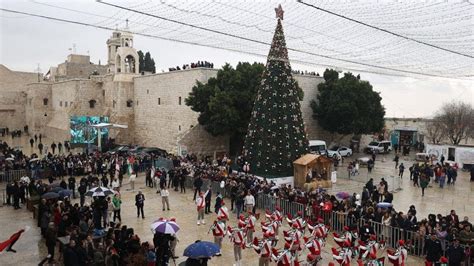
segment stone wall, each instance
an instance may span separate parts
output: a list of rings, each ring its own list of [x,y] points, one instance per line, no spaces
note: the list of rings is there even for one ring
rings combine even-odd
[[[44,128],[49,122],[51,118],[52,104],[52,84],[48,83],[32,83],[27,85],[27,93],[25,109],[26,109],[26,122],[31,132],[36,133],[40,133],[44,134]]]
[[[220,153],[228,153],[229,149],[229,138],[226,136],[221,136],[215,137],[206,131],[203,126],[198,124],[190,129],[184,133],[182,137],[178,137],[178,150],[177,154],[184,155],[187,153],[192,153],[199,156],[202,155],[214,155]]]
[[[58,65],[57,72],[56,76],[54,77],[54,81],[62,81],[77,78],[88,79],[95,70],[99,75],[103,75],[107,73],[108,69],[108,65],[98,65],[89,63],[87,64],[78,63],[70,62],[65,62]]]
[[[0,117],[1,115],[0,124],[0,128],[8,127],[10,131],[20,129],[18,130],[23,130],[24,126],[26,125],[25,120],[25,113],[26,93],[21,91],[17,92],[11,91],[3,91],[5,92],[0,92],[2,96],[0,99]]]
[[[154,146],[176,152],[178,139],[182,137],[184,133],[189,131],[193,127],[198,125],[197,118],[198,114],[185,105],[185,101],[196,81],[205,82],[211,77],[216,76],[217,70],[213,69],[197,68],[192,69],[162,73],[151,75],[141,76],[134,78],[135,88],[135,142],[140,145],[147,146]],[[193,145],[188,152],[193,152],[193,149],[200,149]]]
[[[42,79],[42,76],[36,73],[13,71],[0,64],[0,115],[2,119],[0,119],[0,128],[7,127],[11,130],[23,129],[26,124],[26,117],[25,112],[26,98],[27,84],[33,82],[37,82],[38,78]]]
[[[302,101],[300,101],[301,109],[302,114],[308,139],[311,140],[319,139],[320,140],[325,140],[327,137],[327,133],[318,126],[317,121],[313,117],[313,111],[310,105],[311,101],[317,99],[318,92],[317,85],[325,80],[322,77],[309,75],[302,75],[294,74],[293,76],[300,86],[304,93],[304,97]]]

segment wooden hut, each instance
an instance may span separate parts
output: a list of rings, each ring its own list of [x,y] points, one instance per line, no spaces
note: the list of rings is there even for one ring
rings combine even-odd
[[[299,158],[293,162],[294,168],[294,181],[295,187],[304,188],[308,189],[312,187],[316,187],[319,185],[326,188],[331,187],[331,174],[333,163],[332,159],[328,158],[324,156],[312,154],[306,154]]]

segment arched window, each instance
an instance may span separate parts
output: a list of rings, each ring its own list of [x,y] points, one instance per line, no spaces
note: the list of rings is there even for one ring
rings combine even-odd
[[[43,105],[46,105],[44,106],[48,105],[48,98],[44,98],[43,101]]]
[[[121,59],[120,55],[117,54],[115,62],[116,66],[116,73],[120,73],[121,71]]]
[[[135,58],[131,55],[129,55],[125,57],[125,72],[128,73],[135,73]]]
[[[89,101],[89,105],[91,109],[95,107],[96,101],[97,100],[92,99]]]

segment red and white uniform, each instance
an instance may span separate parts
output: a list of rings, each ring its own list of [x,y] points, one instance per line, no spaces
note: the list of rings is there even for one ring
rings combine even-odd
[[[231,228],[229,225],[227,232],[228,236],[229,234],[230,239],[233,244],[242,247],[240,248],[245,248],[245,239],[244,241],[245,236],[244,232],[242,229],[238,228]]]
[[[208,193],[208,191],[204,194],[200,195],[197,197],[195,202],[197,207],[197,211],[199,211],[205,208],[206,204],[205,202],[205,198]]]
[[[249,214],[249,215],[245,221],[246,223],[246,227],[247,231],[255,232],[255,228],[256,218],[253,214]]]
[[[399,246],[395,252],[394,252],[391,250],[387,250],[387,254],[390,262],[395,266],[405,266],[406,259],[408,255],[407,251],[404,246]]]
[[[219,218],[226,221],[229,220],[229,215],[228,208],[225,206],[223,206],[219,208],[217,216]]]
[[[291,215],[288,215],[288,217],[286,219],[289,225],[292,227],[296,224],[298,229],[300,230],[304,230],[305,226],[306,228],[306,223],[300,215],[299,217],[299,215],[294,218],[291,217]]]
[[[280,252],[275,249],[273,249],[272,254],[272,259],[276,262],[278,266],[289,266],[293,265],[295,266],[299,266],[299,262],[296,259],[296,258],[290,250],[286,249],[285,249],[281,251]]]
[[[310,232],[311,232],[311,236],[317,238],[325,240],[328,234],[329,230],[329,228],[325,225],[321,223],[319,223],[314,226],[312,226],[308,223],[307,225]]]
[[[362,242],[364,241],[359,241],[359,245],[358,247],[360,254],[360,258],[362,259],[366,259],[370,258],[370,255],[373,254],[377,254],[380,245],[377,241],[373,240],[370,240],[366,243]]]
[[[351,249],[347,247],[345,247],[338,251],[335,247],[332,248],[333,258],[339,265],[344,266],[349,266],[351,265],[351,261],[352,253]]]
[[[214,226],[213,224],[212,232],[215,237],[223,237],[226,233],[225,223],[222,221],[215,221]]]
[[[345,242],[347,241],[352,244],[353,237],[352,233],[349,230],[345,230],[342,235],[336,234],[338,233],[333,233],[334,239],[335,242],[341,247],[343,247]]]
[[[322,239],[314,238],[311,240],[310,241],[309,238],[304,237],[305,243],[305,247],[309,250],[311,254],[320,254],[324,245],[324,243]]]
[[[265,239],[265,238],[259,243],[258,239],[255,236],[252,246],[257,253],[262,257],[267,258],[271,258],[272,252],[272,241],[268,239]]]
[[[304,243],[302,243],[303,239],[303,235],[300,230],[294,229],[293,229],[289,231],[284,231],[284,238],[287,243],[291,245],[291,250],[294,251],[298,251],[302,250]]]

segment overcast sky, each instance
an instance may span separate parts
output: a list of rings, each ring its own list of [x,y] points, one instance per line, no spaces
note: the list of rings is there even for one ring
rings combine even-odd
[[[106,40],[110,37],[111,32],[94,28],[51,21],[39,18],[34,18],[0,11],[0,63],[13,70],[34,72],[39,62],[42,72],[46,72],[50,66],[55,66],[65,60],[74,43],[78,54],[90,54],[92,62],[97,63],[101,60],[102,64],[106,63],[107,57]],[[381,92],[387,116],[394,117],[429,117],[445,102],[459,100],[474,104],[474,81],[425,77],[419,78],[390,76],[375,74],[361,73],[362,79],[370,81],[376,91]],[[213,62],[215,67],[221,66],[227,62],[233,65],[240,61],[252,61],[264,62],[265,58],[258,57],[215,49],[135,36],[134,45],[136,49],[150,52],[155,60],[158,72],[169,67],[202,60]],[[0,0],[1,7],[20,11],[40,13],[48,9],[48,7],[40,6],[30,1]],[[68,2],[68,6],[78,8],[82,5],[97,5],[97,12],[107,12],[105,7],[91,1],[80,1]],[[314,68],[292,64],[293,69],[323,72],[321,68]],[[58,17],[66,17],[69,13],[56,9],[53,14]]]

